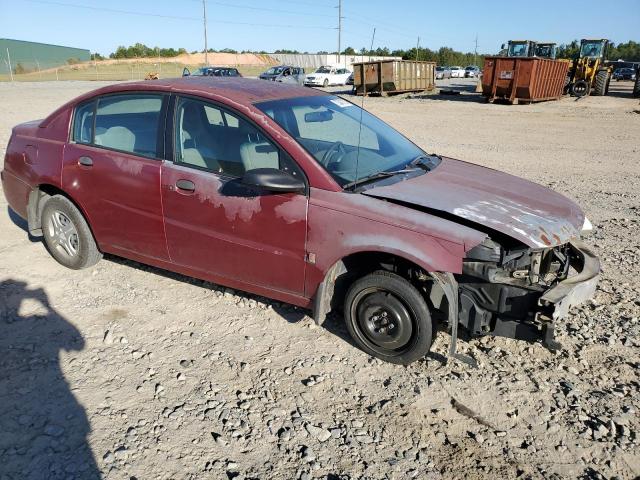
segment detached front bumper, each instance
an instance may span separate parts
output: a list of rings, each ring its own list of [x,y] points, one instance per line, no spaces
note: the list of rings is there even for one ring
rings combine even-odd
[[[570,276],[547,291],[541,296],[538,302],[541,308],[539,315],[543,319],[554,321],[566,317],[571,307],[579,305],[590,299],[595,294],[600,272],[600,261],[590,247],[577,239],[569,243],[573,254],[571,266],[578,274]]]

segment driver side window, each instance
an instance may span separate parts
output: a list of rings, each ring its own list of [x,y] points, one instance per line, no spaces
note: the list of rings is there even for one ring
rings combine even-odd
[[[302,177],[302,173],[289,156],[270,141],[254,126],[246,120],[212,104],[191,98],[179,98],[176,106],[175,151],[175,162],[182,164],[208,170],[223,175],[237,177],[241,176],[247,171],[259,168],[272,168],[284,170],[296,177]]]

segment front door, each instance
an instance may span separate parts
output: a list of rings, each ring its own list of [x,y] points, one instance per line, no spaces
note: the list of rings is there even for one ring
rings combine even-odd
[[[162,169],[162,193],[167,243],[172,262],[215,276],[224,277],[250,285],[256,285],[302,296],[304,287],[307,198],[304,194],[276,194],[258,191],[242,184],[240,178],[245,171],[257,168],[282,168],[297,176],[303,174],[289,157],[252,124],[240,116],[213,104],[190,98],[178,98],[176,103],[174,163],[164,162]]]
[[[71,142],[65,146],[62,186],[84,209],[97,241],[102,249],[126,256],[131,253],[162,260],[168,260],[161,207],[160,176],[163,137],[160,126],[163,122],[163,107],[168,99],[166,95],[141,93],[109,95],[85,103],[76,108]]]

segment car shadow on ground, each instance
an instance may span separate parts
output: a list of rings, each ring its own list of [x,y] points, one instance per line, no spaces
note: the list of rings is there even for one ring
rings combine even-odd
[[[224,291],[229,290],[225,286],[144,264],[115,255],[105,254],[104,259],[108,261],[143,271],[148,273],[162,276],[169,279],[203,288]],[[282,318],[290,324],[295,324],[312,315],[311,311],[289,304],[280,302],[264,297],[239,290],[231,289],[235,295],[247,300],[255,300],[268,305]],[[345,325],[343,316],[341,312],[331,311],[322,325],[326,330],[355,349],[359,348],[352,339]],[[19,216],[8,207],[9,215],[14,224],[26,232],[28,232],[27,222]],[[446,364],[446,357],[430,352],[429,357]],[[42,237],[33,237],[29,235],[30,241],[37,243],[42,241]],[[440,322],[436,322],[437,331],[447,328],[438,326]]]
[[[75,398],[60,366],[60,351],[77,352],[84,348],[84,339],[76,328],[52,307],[44,290],[40,288],[30,288],[27,283],[12,279],[7,279],[0,282],[0,371],[0,471],[4,474],[1,478],[48,479],[100,479],[100,473],[87,440],[91,428],[85,411]]]

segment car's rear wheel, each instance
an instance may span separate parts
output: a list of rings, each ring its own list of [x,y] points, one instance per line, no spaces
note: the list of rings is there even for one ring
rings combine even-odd
[[[43,208],[42,219],[42,228],[45,244],[49,252],[60,264],[72,269],[82,269],[93,265],[101,259],[102,255],[97,246],[92,233],[82,214],[70,200],[61,195],[55,195],[48,200]]]
[[[410,282],[396,274],[381,270],[367,275],[355,281],[349,289],[345,298],[344,312],[347,329],[358,346],[367,353],[387,362],[406,365],[424,357],[431,347],[433,332],[432,322],[428,307],[422,295]]]

